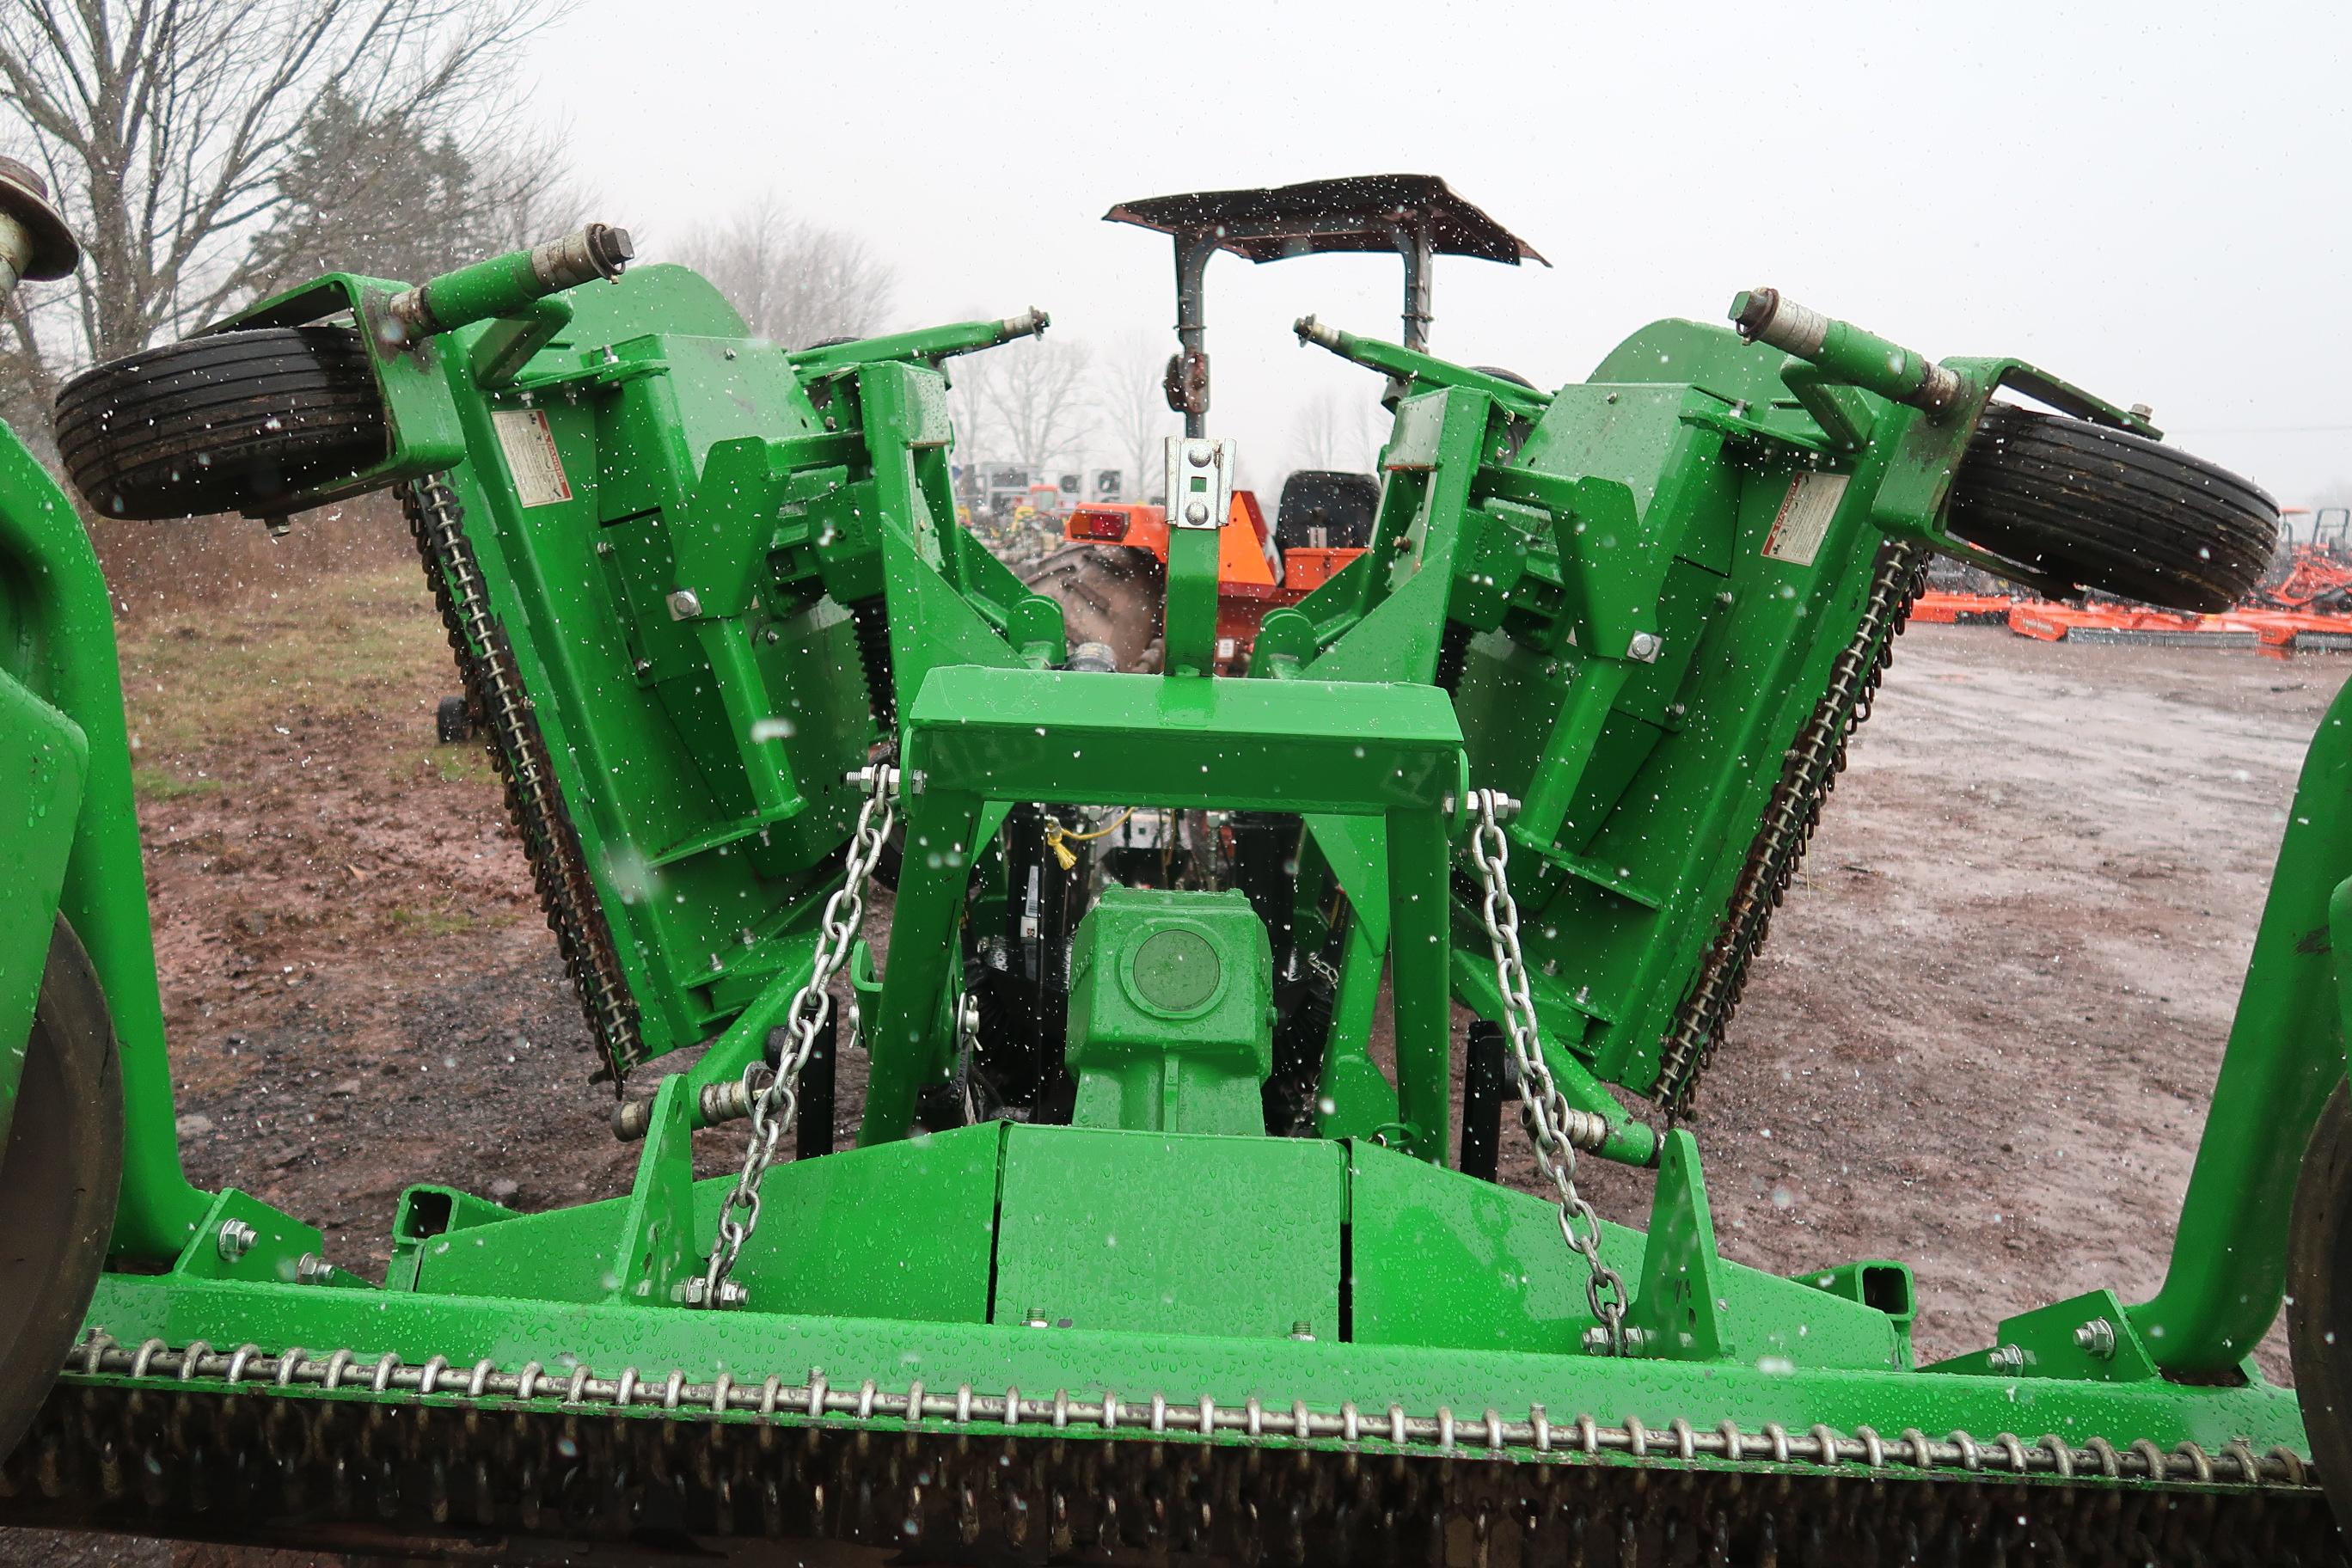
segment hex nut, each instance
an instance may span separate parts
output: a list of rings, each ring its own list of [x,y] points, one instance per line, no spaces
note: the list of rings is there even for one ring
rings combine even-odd
[[[252,1226],[242,1220],[233,1218],[223,1221],[216,1235],[216,1251],[224,1262],[235,1263],[249,1251],[257,1240],[257,1234]]]

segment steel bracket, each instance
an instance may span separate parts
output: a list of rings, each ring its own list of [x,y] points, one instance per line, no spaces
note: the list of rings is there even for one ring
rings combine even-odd
[[[1676,1129],[1663,1140],[1647,1241],[1639,1282],[1625,1316],[1629,1354],[1662,1359],[1717,1362],[1737,1358],[1737,1352],[1709,1204],[1703,1181],[1696,1139],[1687,1130]]]

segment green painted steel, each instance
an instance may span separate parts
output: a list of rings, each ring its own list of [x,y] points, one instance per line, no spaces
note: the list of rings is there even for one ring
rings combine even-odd
[[[0,647],[17,656],[0,663],[0,817],[12,830],[0,835],[0,884],[12,893],[0,906],[0,1147],[5,1146],[68,857],[72,851],[89,762],[89,743],[79,725],[25,683],[25,675],[36,675],[45,627],[18,618],[38,609],[23,595],[0,594]],[[13,434],[0,426],[0,552],[17,566],[40,514],[65,509],[65,500]]]
[[[16,647],[42,650],[0,693],[89,757],[79,813],[27,833],[8,865],[64,861],[61,903],[92,947],[116,1012],[132,1118],[118,1251],[89,1317],[133,1362],[92,1352],[84,1384],[245,1376],[210,1352],[249,1344],[280,1369],[276,1397],[459,1401],[532,1365],[515,1398],[675,1405],[692,1384],[708,1419],[898,1419],[912,1398],[1015,1394],[1002,1419],[1067,1426],[1071,1394],[1094,1401],[1095,1436],[1171,1407],[1248,1410],[1210,1439],[1380,1446],[1356,1421],[1378,1411],[1448,1447],[1462,1419],[1526,1458],[1584,1415],[1640,1458],[1655,1434],[1723,1433],[1712,1452],[1785,1464],[1796,1432],[1822,1463],[1881,1459],[1878,1432],[1974,1433],[1952,1464],[2014,1432],[2074,1450],[2093,1441],[2206,1450],[2306,1448],[2294,1394],[2264,1384],[2244,1351],[2277,1314],[2284,1204],[2318,1086],[2344,1068],[2329,902],[2351,874],[2342,703],[2315,744],[2163,1295],[2128,1311],[2104,1291],[2011,1318],[1990,1350],[1913,1371],[1908,1270],[1873,1259],[1778,1279],[1719,1256],[1693,1134],[1648,1126],[1613,1096],[1660,1089],[1664,1040],[1720,923],[1788,751],[1857,640],[1890,539],[1967,553],[1940,521],[1950,473],[1985,398],[2008,384],[2115,425],[2128,418],[2019,361],[1929,361],[1833,321],[1801,359],[1718,327],[1664,321],[1632,336],[1587,380],[1549,392],[1305,322],[1300,333],[1400,388],[1366,554],[1262,632],[1248,679],[1213,677],[1215,531],[1179,530],[1171,550],[1165,676],[1070,672],[1063,621],[956,521],[944,361],[1041,329],[1037,312],[794,353],[757,340],[704,279],[662,266],[558,294],[521,252],[425,285],[425,331],[404,284],[336,276],[266,303],[226,327],[352,314],[370,336],[393,435],[383,462],[305,500],[441,474],[479,577],[468,654],[510,660],[579,868],[559,896],[609,940],[624,1020],[604,1042],[618,1074],[699,1044],[701,1062],[659,1081],[627,1194],[536,1215],[428,1184],[402,1195],[384,1286],[320,1265],[319,1232],[240,1193],[194,1194],[178,1172],[106,598],[85,538],[11,443],[0,447]],[[1509,876],[1545,1058],[1601,1156],[1658,1167],[1647,1230],[1604,1226],[1600,1245],[1630,1294],[1628,1354],[1611,1356],[1556,1205],[1451,1171],[1454,1003],[1496,1020],[1505,1013],[1466,838],[1474,788],[1514,795]],[[848,1041],[870,1058],[857,1149],[768,1168],[725,1310],[697,1310],[730,1178],[694,1179],[705,1098],[765,1053],[810,971],[865,783],[895,776],[904,839],[885,972],[855,948]],[[1210,835],[1261,813],[1288,835],[1272,891],[1084,889],[1087,912],[1034,938],[1070,944],[1067,1012],[1024,1021],[1076,1083],[986,1121],[969,1002],[1046,871],[1038,814],[1103,807],[1197,815]],[[1286,1042],[1308,972],[1327,984],[1328,1025]],[[1285,1121],[1273,1093],[1287,1049],[1312,1086]],[[0,1002],[23,991],[27,937],[11,932]],[[1395,1054],[1384,1071],[1370,1047],[1385,983]],[[214,1244],[229,1221],[256,1233],[242,1252]],[[442,557],[439,588],[476,592]]]
[[[110,602],[89,535],[57,485],[11,431],[0,426],[0,687],[26,728],[16,731],[27,768],[0,785],[5,849],[0,863],[24,868],[24,908],[13,934],[30,942],[0,950],[0,996],[28,998],[37,987],[54,913],[62,912],[79,936],[101,981],[121,1053],[125,1119],[124,1169],[112,1250],[133,1259],[174,1257],[194,1234],[207,1202],[181,1171]],[[0,1096],[10,1101],[25,1036],[13,1027],[0,1037]],[[79,773],[79,809],[67,811],[67,778]],[[48,869],[62,864],[61,882]]]
[[[2347,1072],[2345,1009],[2336,953],[2352,950],[2352,910],[2346,906],[2352,868],[2352,686],[2334,700],[2311,744],[2291,811],[2184,1203],[2168,1276],[2157,1297],[2130,1310],[2131,1321],[2163,1366],[2187,1373],[2223,1373],[2244,1361],[2276,1318],[2285,1288],[2290,1195],[2305,1147],[2331,1088]]]
[[[1272,1071],[1274,1022],[1270,944],[1263,923],[1242,893],[1133,889],[1108,886],[1079,924],[1074,940],[1066,1060],[1078,1078],[1073,1124],[1153,1131],[1255,1135],[1265,1131],[1260,1087]]]

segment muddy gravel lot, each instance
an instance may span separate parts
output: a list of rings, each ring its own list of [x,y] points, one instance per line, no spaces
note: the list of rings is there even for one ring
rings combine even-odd
[[[1922,1360],[1985,1346],[2002,1315],[2105,1284],[2135,1300],[2156,1288],[2305,741],[2352,662],[2316,655],[2283,664],[2251,653],[2033,644],[1995,629],[1920,626],[1909,632],[1705,1090],[1699,1131],[1726,1255],[1783,1274],[1869,1256],[1906,1258],[1918,1270]],[[309,596],[133,628],[124,652],[187,1169],[200,1185],[236,1184],[323,1226],[335,1261],[380,1274],[395,1194],[415,1178],[450,1183],[533,1210],[623,1190],[635,1158],[606,1131],[610,1090],[590,1088],[584,1032],[478,752],[433,744],[432,703],[455,685],[422,593],[392,574],[340,579]],[[0,1563],[163,1562],[166,1544],[0,1534]],[[1642,1223],[1648,1177],[1586,1162],[1588,1189],[1610,1218]],[[842,1063],[841,1131],[854,1121],[861,1064]],[[732,1163],[730,1141],[706,1137],[709,1173]],[[265,1561],[181,1547],[179,1562]],[[1515,1152],[1506,1171],[1532,1188],[1533,1163]],[[2286,1375],[2275,1334],[2263,1365]]]

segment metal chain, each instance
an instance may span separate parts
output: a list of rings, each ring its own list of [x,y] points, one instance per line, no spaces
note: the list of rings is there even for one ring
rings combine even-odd
[[[415,541],[471,705],[480,712],[493,737],[492,753],[541,904],[604,1062],[615,1086],[646,1055],[639,1016],[574,826],[571,821],[509,641],[493,612],[478,558],[465,529],[462,504],[442,476],[436,474],[398,486],[399,499]]]
[[[1888,544],[1878,560],[1854,636],[1837,657],[1822,697],[1790,742],[1781,776],[1775,785],[1717,931],[1663,1045],[1654,1092],[1673,1121],[1689,1114],[1696,1089],[1726,1033],[1744,989],[1750,963],[1768,938],[1771,918],[1791,885],[1838,773],[1843,769],[1849,740],[1869,716],[1872,698],[1893,656],[1894,640],[1923,584],[1928,552],[1915,544]]]
[[[875,764],[846,776],[866,792],[849,847],[843,882],[824,907],[810,975],[789,1005],[783,1024],[789,1037],[773,1070],[757,1059],[745,1068],[742,1080],[750,1100],[751,1138],[738,1181],[721,1209],[718,1237],[700,1282],[699,1306],[715,1307],[741,1300],[741,1291],[723,1289],[743,1247],[757,1228],[761,1207],[760,1186],[782,1136],[793,1127],[798,1113],[797,1079],[814,1051],[831,1001],[827,987],[845,963],[862,925],[866,884],[882,854],[894,822],[898,768]]]
[[[1539,1160],[1559,1190],[1559,1225],[1567,1243],[1588,1264],[1587,1300],[1606,1332],[1610,1354],[1624,1354],[1626,1300],[1623,1280],[1600,1257],[1601,1228],[1598,1215],[1575,1186],[1576,1147],[1568,1132],[1574,1116],[1544,1060],[1538,1021],[1518,937],[1518,913],[1507,881],[1508,845],[1500,822],[1517,804],[1495,790],[1475,790],[1469,796],[1477,815],[1468,847],[1483,889],[1481,916],[1492,950],[1504,1016],[1502,1022],[1520,1077],[1523,1120]]]

